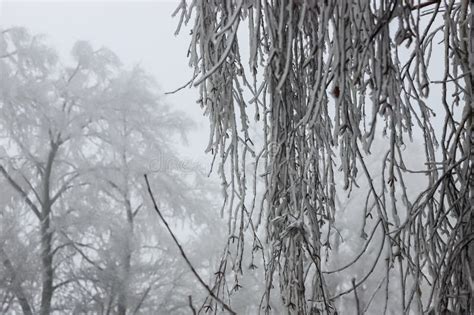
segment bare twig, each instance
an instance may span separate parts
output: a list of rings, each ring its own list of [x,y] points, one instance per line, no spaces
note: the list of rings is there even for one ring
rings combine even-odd
[[[205,288],[209,295],[222,305],[222,307],[226,310],[231,314],[238,314],[232,310],[230,306],[228,305],[217,296],[214,293],[210,288],[203,280],[197,272],[187,256],[177,238],[170,227],[168,223],[160,211],[156,202],[150,186],[146,173],[144,176],[148,191],[153,204],[155,210],[172,238],[174,242],[177,246],[179,250],[181,255],[184,259],[194,275],[201,285]]]

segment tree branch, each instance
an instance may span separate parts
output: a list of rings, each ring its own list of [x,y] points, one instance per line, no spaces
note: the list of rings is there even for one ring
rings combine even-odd
[[[146,174],[144,176],[147,188],[153,204],[155,210],[168,231],[179,250],[181,255],[184,259],[191,270],[201,285],[205,288],[209,295],[222,305],[225,310],[232,314],[238,314],[232,310],[230,306],[228,305],[217,296],[214,293],[210,288],[203,280],[199,275],[193,266],[185,253],[183,249],[169,225],[159,209],[156,202],[153,194]]]
[[[441,1],[439,0],[432,0],[422,3],[420,3],[416,5],[409,5],[411,11],[421,9],[428,6],[439,3]]]
[[[51,204],[54,204],[57,199],[65,192],[69,189],[73,187],[72,185],[69,185],[73,180],[79,176],[79,174],[74,174],[70,179],[66,180],[64,184],[59,189],[51,199]]]
[[[8,173],[2,165],[0,165],[0,171],[8,181],[11,185],[25,200],[25,201],[37,217],[41,220],[41,215],[40,211],[37,207],[31,200],[28,196],[28,195],[21,187]]]

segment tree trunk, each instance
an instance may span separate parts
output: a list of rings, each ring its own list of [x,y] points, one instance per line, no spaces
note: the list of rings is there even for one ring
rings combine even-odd
[[[45,169],[44,175],[42,180],[43,184],[43,193],[41,213],[40,231],[41,253],[40,252],[42,267],[42,293],[40,311],[40,315],[49,315],[51,312],[51,305],[53,294],[53,281],[54,276],[53,261],[52,244],[53,232],[51,229],[50,215],[52,210],[52,203],[50,193],[51,176],[53,164],[59,145],[52,142]]]
[[[131,240],[133,236],[133,216],[131,203],[126,192],[125,199],[125,204],[127,220],[127,230],[125,242],[124,244],[125,248],[124,255],[122,263],[122,276],[118,304],[118,315],[126,315],[127,307],[127,295],[128,283],[130,275],[132,251],[131,246]]]
[[[51,304],[53,293],[53,259],[51,247],[52,239],[52,233],[50,230],[50,218],[48,213],[44,218],[41,224],[40,231],[41,229],[41,251],[42,273],[42,294],[40,312],[41,315],[49,315],[51,311]]]

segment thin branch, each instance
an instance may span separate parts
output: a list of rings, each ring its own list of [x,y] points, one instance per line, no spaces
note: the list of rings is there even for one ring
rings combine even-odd
[[[183,249],[177,238],[171,229],[168,223],[162,214],[158,207],[151,189],[146,173],[144,176],[148,191],[152,201],[155,210],[168,231],[179,250],[181,255],[184,259],[191,270],[201,285],[205,288],[209,295],[221,304],[225,310],[232,314],[238,314],[232,310],[230,306],[228,305],[217,296],[213,292],[207,284],[203,280],[197,272],[188,258]]]
[[[68,184],[70,183],[76,178],[80,175],[78,174],[74,174],[70,179],[66,180],[64,184],[59,189],[51,199],[51,204],[54,204],[59,197],[65,192],[74,186]]]
[[[188,297],[189,308],[190,306],[193,315],[196,315],[197,313],[197,312],[193,304],[192,300],[192,296],[190,294]]]
[[[37,218],[41,220],[41,213],[39,209],[37,207],[31,200],[28,196],[28,195],[21,187],[8,173],[2,165],[0,165],[0,171],[8,181],[11,185],[25,200],[25,201],[30,208],[37,217]]]
[[[28,301],[25,293],[22,287],[19,279],[17,279],[17,273],[11,261],[2,247],[0,245],[0,256],[3,256],[3,264],[6,268],[12,279],[11,280],[13,288],[13,291],[19,303],[24,314],[29,315],[33,314],[32,309]]]

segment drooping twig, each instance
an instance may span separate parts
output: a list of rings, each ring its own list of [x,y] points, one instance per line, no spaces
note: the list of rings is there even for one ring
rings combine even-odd
[[[357,292],[356,285],[356,281],[353,277],[351,281],[353,289],[356,302],[357,311],[357,315],[359,315],[361,314],[360,309],[360,303],[359,298]]]
[[[317,272],[302,278],[301,266],[316,264],[316,270],[326,269],[319,258],[322,247],[331,248],[331,232],[342,205],[336,205],[337,195],[346,190],[351,195],[364,191],[367,195],[362,221],[375,229],[353,261],[330,273],[336,274],[349,267],[364,263],[378,239],[383,238],[386,248],[381,247],[368,274],[356,277],[360,281],[332,298],[340,298],[364,283],[377,286],[375,293],[385,284],[384,308],[401,307],[402,311],[415,310],[419,313],[432,308],[441,313],[446,312],[450,304],[457,313],[468,313],[465,301],[471,298],[469,267],[461,268],[469,255],[466,251],[455,251],[470,235],[472,210],[470,166],[471,119],[461,113],[464,100],[464,113],[471,113],[473,78],[468,75],[473,67],[468,18],[473,16],[474,1],[439,0],[407,1],[392,0],[374,1],[361,0],[345,1],[257,0],[243,6],[240,0],[223,1],[191,1],[195,16],[189,55],[190,64],[202,77],[193,84],[201,89],[199,102],[209,116],[211,128],[208,151],[221,160],[219,167],[228,213],[230,230],[234,231],[245,215],[247,201],[252,203],[251,214],[255,213],[270,241],[269,252],[273,254],[265,265],[267,308],[269,314],[269,292],[275,287],[273,280],[279,276],[280,296],[289,312],[304,314],[317,307],[313,301],[323,301],[323,275]],[[445,36],[440,44],[444,49],[444,75],[441,81],[443,98],[441,106],[429,101],[433,47],[440,34]],[[411,153],[403,147],[415,135],[423,135],[425,169],[409,171],[404,162]],[[250,149],[263,154],[255,156],[255,175],[259,165],[263,168],[262,184],[249,180],[245,155],[249,147],[247,138],[254,142]],[[366,163],[382,129],[390,140],[380,146],[387,150],[380,167]],[[239,48],[243,38],[235,31],[248,20],[250,72],[243,66],[244,59]],[[395,275],[402,279],[401,306],[388,297],[396,284],[389,281]],[[300,225],[305,228],[312,255],[298,255],[306,245],[294,231]],[[409,182],[413,174],[427,174],[419,190],[410,191]],[[254,82],[245,85],[253,98],[247,103],[242,96],[242,82],[246,82],[249,72]],[[248,184],[262,189],[260,207],[255,207],[256,187],[250,194],[245,190]],[[375,284],[374,277],[382,267],[386,270],[385,281]],[[444,126],[439,129],[433,118],[436,114],[445,116]],[[363,300],[358,290],[361,306],[367,309],[370,304]],[[243,255],[240,250],[232,259],[240,261]],[[321,226],[329,233],[325,240],[322,236]],[[244,232],[235,236],[243,243]],[[180,9],[187,17],[192,10]],[[263,144],[256,141],[263,133]],[[233,270],[240,273],[239,262]],[[216,286],[224,281],[219,275]],[[414,283],[411,291],[406,283]],[[255,103],[255,110],[248,105]]]
[[[191,309],[193,315],[196,315],[197,313],[197,312],[193,304],[192,300],[192,296],[190,294],[188,297],[189,306]]]
[[[204,281],[197,272],[187,256],[184,251],[184,250],[164,217],[158,207],[153,194],[146,173],[144,176],[147,187],[148,192],[150,196],[155,210],[168,231],[179,250],[181,255],[184,259],[194,275],[202,286],[206,289],[210,296],[220,303],[225,310],[232,314],[238,314],[232,310],[230,306],[213,293],[213,292],[210,288]]]

